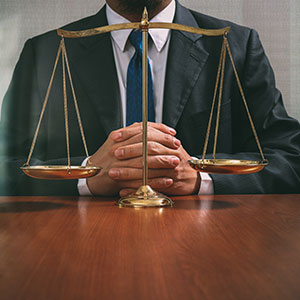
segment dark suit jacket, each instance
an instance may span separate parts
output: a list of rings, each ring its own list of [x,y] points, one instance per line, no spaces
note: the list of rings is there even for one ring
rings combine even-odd
[[[191,26],[211,29],[232,26],[228,38],[236,65],[265,155],[271,164],[258,174],[244,175],[212,175],[215,193],[300,193],[300,130],[299,123],[287,115],[283,105],[280,92],[276,89],[273,72],[255,31],[229,22],[216,19],[187,9],[178,3],[174,22]],[[26,160],[50,77],[60,40],[55,30],[27,41],[14,72],[13,78],[4,100],[1,123],[1,194],[53,194],[68,195],[77,194],[77,180],[55,181],[36,180],[26,177],[19,168]],[[222,37],[207,37],[174,30],[171,36],[164,93],[163,122],[176,129],[178,137],[187,151],[191,156],[201,156],[213,94]],[[111,42],[110,34],[103,34],[92,37],[77,39],[67,39],[66,44],[71,70],[89,150],[92,155],[103,143],[111,131],[121,127],[121,109],[117,78]],[[260,159],[258,151],[228,58],[226,64],[223,100],[217,151],[220,157],[228,157],[244,159]],[[61,63],[59,65],[31,164],[66,164],[66,147],[64,127]],[[85,156],[82,144],[71,95],[68,87],[70,138],[72,164],[80,165]],[[97,14],[68,25],[63,29],[72,30],[80,30],[107,25],[104,7]],[[208,150],[212,152],[212,138]]]

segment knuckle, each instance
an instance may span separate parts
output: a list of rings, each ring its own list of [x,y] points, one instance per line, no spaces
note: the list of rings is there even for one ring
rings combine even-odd
[[[170,160],[167,156],[162,156],[160,157],[161,163],[162,164],[167,166],[171,165]]]
[[[173,139],[170,135],[166,134],[164,134],[164,139],[167,144],[173,144]]]
[[[150,154],[157,154],[159,152],[158,149],[158,145],[157,143],[152,141],[153,142],[149,142],[148,145],[148,150]]]
[[[159,124],[159,129],[161,130],[165,130],[166,128],[166,126],[164,124],[160,123]]]
[[[162,129],[164,125],[161,123],[155,123],[155,127],[160,130],[161,129]]]
[[[152,131],[148,131],[147,136],[148,134],[148,140],[154,140],[154,136]]]
[[[156,158],[158,163],[161,164],[165,164],[166,162],[166,160],[164,156],[157,156]]]
[[[153,159],[153,165],[157,168],[158,168],[164,165],[165,164],[164,159],[163,157],[159,156],[154,156]]]
[[[174,175],[173,175],[175,180],[180,180],[181,173],[179,168],[177,166],[173,171]]]

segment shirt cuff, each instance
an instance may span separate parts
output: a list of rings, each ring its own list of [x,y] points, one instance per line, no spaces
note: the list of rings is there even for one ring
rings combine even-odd
[[[92,196],[92,194],[89,189],[86,178],[83,178],[78,180],[77,188],[80,196]],[[88,157],[82,162],[81,166],[86,166],[87,162],[90,157]]]
[[[208,173],[200,172],[199,171],[201,181],[200,184],[200,186],[198,194],[199,195],[205,194],[210,195],[214,194],[214,190],[213,181],[209,174]],[[196,157],[193,157],[191,158],[195,160],[199,158]]]
[[[203,172],[199,172],[201,180],[200,185],[200,187],[198,195],[207,194],[207,195],[212,194],[214,194],[214,190],[213,181],[209,174]]]

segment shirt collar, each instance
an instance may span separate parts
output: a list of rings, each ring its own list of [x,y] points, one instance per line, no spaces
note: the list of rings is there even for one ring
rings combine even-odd
[[[168,29],[149,29],[149,33],[159,53],[167,42],[170,30]],[[172,22],[174,18],[176,5],[175,0],[172,0],[169,5],[158,14],[149,21],[153,22]],[[126,30],[112,31],[111,35],[118,47],[124,52],[125,50],[126,43],[130,34],[133,29],[124,29]],[[106,3],[106,12],[108,23],[108,25],[118,24],[125,23],[130,23],[130,21],[125,18],[117,13],[111,8]]]

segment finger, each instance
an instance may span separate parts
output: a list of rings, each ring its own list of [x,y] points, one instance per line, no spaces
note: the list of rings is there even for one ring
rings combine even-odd
[[[160,169],[165,169],[174,168],[179,165],[180,161],[178,157],[170,155],[149,155],[147,159],[149,169],[153,168]],[[113,167],[116,168],[123,168],[127,167],[136,168],[143,168],[143,158],[141,157],[135,157],[137,158],[133,158],[126,160],[118,160],[118,161],[114,163]]]
[[[112,179],[118,181],[139,180],[142,178],[143,174],[143,169],[139,168],[111,168],[108,172],[108,176]],[[166,176],[169,177],[173,174],[172,169],[149,169],[148,172],[148,178],[152,179],[153,178]]]
[[[181,146],[181,142],[175,137],[169,134],[164,133],[154,128],[149,128],[148,130],[147,137],[148,141],[152,141],[157,142],[165,146],[173,149],[177,149]],[[121,146],[125,145],[138,143],[143,141],[143,135],[144,134],[140,133],[136,135],[127,140]]]
[[[178,157],[169,155],[159,155],[151,156],[152,155],[148,156],[148,168],[151,169],[171,169],[176,167],[180,164],[180,160]]]
[[[165,133],[155,128],[149,127],[148,128],[148,133],[147,131],[148,141],[154,141],[159,143],[165,146],[173,149],[177,149],[181,146],[181,142],[175,137],[170,134]],[[139,143],[143,141],[143,133],[137,130],[136,134],[129,138],[123,141],[116,142],[116,143],[113,147],[115,151],[117,147],[126,146],[126,145],[135,144]],[[128,127],[128,131],[131,130],[135,131],[137,127],[131,127],[133,128]],[[113,132],[110,136],[114,136],[118,132]]]
[[[138,134],[142,133],[142,123],[135,123],[131,125],[130,126],[113,131],[110,135],[112,139],[116,142],[119,142],[124,141]],[[168,134],[174,136],[176,135],[176,131],[172,128],[160,123],[156,123],[148,122],[148,128],[154,128],[166,134]]]
[[[132,144],[124,146],[122,146],[116,149],[114,153],[115,157],[121,160],[137,157],[142,156],[142,143],[135,143],[137,144]],[[178,156],[178,152],[174,149],[172,149],[161,144],[157,142],[152,141],[148,141],[148,155],[171,155]]]
[[[174,137],[176,134],[176,130],[173,128],[161,123],[148,122],[148,127],[152,127],[161,131],[162,132],[173,135]]]
[[[165,177],[158,177],[160,178],[156,178],[150,179],[148,180],[148,184],[154,189],[166,189],[173,185],[173,179]],[[123,181],[119,183],[119,185],[121,188],[121,190],[125,189],[126,190],[134,190],[134,192],[143,184],[142,180],[133,180],[129,181]]]

